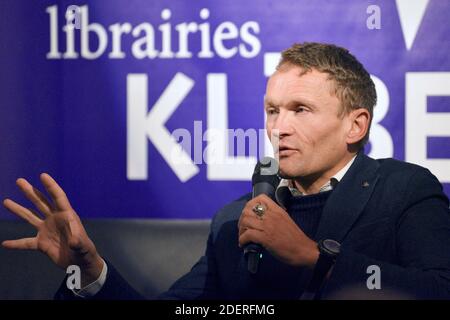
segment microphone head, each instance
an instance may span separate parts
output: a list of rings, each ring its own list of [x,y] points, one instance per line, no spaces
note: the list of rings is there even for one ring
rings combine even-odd
[[[255,186],[255,184],[262,182],[268,183],[276,188],[281,180],[278,175],[279,167],[277,160],[271,157],[264,157],[263,159],[259,160],[255,167],[254,172],[252,178],[252,185]]]

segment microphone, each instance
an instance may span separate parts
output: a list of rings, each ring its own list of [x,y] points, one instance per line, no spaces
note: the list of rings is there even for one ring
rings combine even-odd
[[[256,164],[252,178],[252,199],[261,194],[265,194],[275,201],[275,192],[280,180],[278,173],[278,162],[273,158],[269,157],[265,157]],[[253,274],[257,274],[260,259],[261,259],[262,246],[254,243],[249,243],[244,248],[244,255],[247,260],[247,267],[249,272]]]

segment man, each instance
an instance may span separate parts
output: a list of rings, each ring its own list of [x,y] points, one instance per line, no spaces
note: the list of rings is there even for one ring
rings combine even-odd
[[[264,195],[252,199],[249,194],[223,208],[213,219],[206,252],[189,272],[159,297],[165,299],[262,298],[283,299],[352,297],[363,298],[374,292],[381,293],[381,297],[414,298],[449,298],[450,294],[450,223],[449,202],[436,178],[426,169],[391,159],[373,160],[363,154],[363,146],[367,142],[376,96],[375,87],[366,70],[347,50],[333,45],[313,43],[295,44],[283,52],[281,61],[268,82],[265,103],[268,135],[279,139],[279,175],[283,178],[276,192],[277,203]],[[9,249],[40,249],[62,268],[75,263],[82,269],[82,291],[72,292],[62,284],[56,298],[136,299],[141,298],[121,277],[111,264],[100,257],[63,191],[49,175],[41,174],[41,181],[53,200],[49,201],[23,178],[16,181],[19,187],[46,218],[41,220],[29,210],[10,200],[4,200],[5,207],[39,229],[35,238],[6,241],[2,244]],[[243,247],[251,242],[263,247],[258,273],[248,273]]]

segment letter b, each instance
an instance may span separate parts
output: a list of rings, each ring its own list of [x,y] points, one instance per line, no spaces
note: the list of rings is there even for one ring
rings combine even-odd
[[[107,46],[108,37],[106,32],[104,28],[101,24],[95,23],[89,23],[89,17],[88,6],[83,6],[80,8],[81,14],[81,56],[86,59],[96,59],[100,57],[104,52]],[[98,38],[98,45],[97,50],[91,51],[89,42],[89,38],[91,33],[95,33]]]

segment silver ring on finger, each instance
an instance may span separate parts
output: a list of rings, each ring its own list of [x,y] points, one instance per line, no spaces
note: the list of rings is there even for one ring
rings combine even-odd
[[[258,217],[260,220],[264,216],[266,209],[262,204],[258,203],[252,209],[252,210]]]

